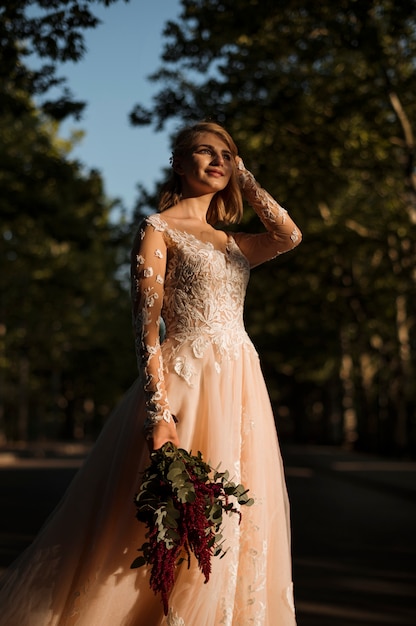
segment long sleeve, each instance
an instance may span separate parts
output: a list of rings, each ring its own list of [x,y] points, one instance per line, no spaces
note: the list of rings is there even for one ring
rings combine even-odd
[[[253,267],[273,258],[296,247],[300,243],[302,236],[300,230],[290,217],[287,211],[266,191],[256,181],[252,173],[245,169],[243,162],[239,158],[238,165],[238,175],[240,187],[245,198],[259,217],[266,229],[266,233],[253,234],[237,233],[235,238],[239,246]]]
[[[151,436],[152,427],[162,419],[169,423],[172,418],[166,393],[159,336],[160,326],[160,318],[163,300],[167,250],[162,233],[157,227],[145,222],[140,227],[132,252],[131,267],[132,313],[135,338],[136,353],[138,366],[146,398],[147,418],[144,427],[147,436]]]

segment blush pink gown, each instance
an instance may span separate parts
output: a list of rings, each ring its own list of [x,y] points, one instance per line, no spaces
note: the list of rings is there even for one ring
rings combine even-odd
[[[271,257],[296,245],[296,231],[291,226],[284,239],[275,236],[285,222],[285,213],[265,192],[255,189],[250,200],[268,230],[261,235],[229,235],[227,249],[219,250],[188,233],[170,228],[160,214],[145,219],[133,258],[133,287],[138,353],[142,374],[114,411],[81,470],[77,474],[62,501],[35,540],[7,572],[0,595],[0,626],[294,626],[296,622],[293,604],[288,500],[274,420],[258,356],[243,326],[243,306],[250,265],[240,249],[259,245]],[[200,450],[209,464],[227,469],[248,488],[256,504],[244,510],[241,525],[231,518],[226,520],[225,536],[229,550],[223,559],[214,558],[211,579],[206,585],[193,560],[190,570],[185,564],[179,566],[167,618],[163,614],[161,600],[150,591],[146,568],[130,569],[144,538],[144,528],[135,518],[134,497],[140,481],[140,474],[149,460],[142,424],[157,409],[166,417],[169,411],[177,417],[181,446],[194,452]],[[165,339],[159,344],[159,311],[166,325]]]

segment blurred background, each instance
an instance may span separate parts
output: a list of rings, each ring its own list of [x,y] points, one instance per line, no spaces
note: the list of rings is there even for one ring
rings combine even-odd
[[[289,209],[305,235],[301,248],[253,272],[246,307],[246,325],[261,355],[281,438],[301,443],[338,444],[388,455],[416,455],[416,323],[416,175],[414,162],[416,2],[393,3],[389,0],[322,2],[240,0],[237,11],[232,0],[129,2],[120,1],[38,1],[0,2],[0,151],[1,270],[0,339],[0,439],[4,442],[46,439],[94,439],[115,403],[136,376],[129,311],[128,255],[139,217],[155,208],[157,191],[169,159],[169,137],[181,124],[205,118],[223,123],[235,138],[246,163],[264,187]],[[259,225],[249,209],[242,227],[250,231]]]
[[[301,247],[253,271],[247,297],[246,325],[260,355],[272,401],[287,470],[294,539],[294,572],[299,624],[307,626],[415,625],[416,438],[416,174],[415,165],[416,99],[416,0],[319,0],[154,0],[150,3],[137,0],[4,0],[0,2],[0,488],[0,567],[8,564],[27,545],[59,498],[118,400],[137,376],[130,318],[129,253],[136,228],[143,215],[155,210],[158,190],[166,175],[172,133],[184,124],[207,118],[225,125],[235,139],[246,164],[262,185],[288,209],[304,234]],[[255,232],[260,224],[248,206],[241,229]]]

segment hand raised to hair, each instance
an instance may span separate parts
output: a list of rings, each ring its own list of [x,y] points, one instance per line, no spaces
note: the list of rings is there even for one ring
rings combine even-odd
[[[255,180],[253,175],[247,170],[241,157],[236,155],[235,160],[237,171],[237,177],[240,189],[244,190],[247,184],[248,179],[255,184]]]

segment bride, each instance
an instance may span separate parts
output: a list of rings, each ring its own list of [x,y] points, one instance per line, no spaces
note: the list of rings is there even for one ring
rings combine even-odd
[[[295,626],[291,576],[289,509],[280,452],[270,403],[255,349],[243,326],[243,305],[250,269],[295,247],[302,238],[298,228],[283,208],[247,172],[232,138],[222,126],[203,121],[179,132],[172,156],[172,174],[161,195],[159,212],[145,219],[139,228],[132,251],[132,300],[139,378],[116,407],[85,463],[35,541],[7,571],[0,594],[0,626]],[[149,571],[130,568],[144,539],[145,529],[135,518],[134,496],[140,482],[140,474],[149,462],[149,449],[157,449],[169,441],[195,453],[200,450],[208,463],[230,470],[234,479],[247,486],[256,503],[243,513],[241,525],[227,518],[224,533],[228,549],[224,559],[213,559],[213,569],[207,586],[195,563],[178,565],[168,616],[164,617],[162,604],[149,588]],[[239,222],[243,211],[243,196],[255,210],[266,230],[257,234],[231,233],[213,226]],[[160,319],[166,328],[161,341]]]

